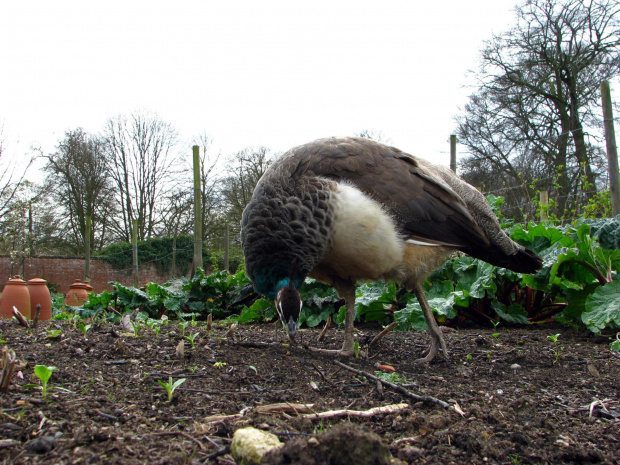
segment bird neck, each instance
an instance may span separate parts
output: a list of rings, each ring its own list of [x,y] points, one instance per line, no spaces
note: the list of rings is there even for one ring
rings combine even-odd
[[[275,299],[279,290],[290,285],[291,285],[297,289],[301,286],[305,277],[290,277],[291,273],[290,266],[287,267],[274,265],[270,267],[257,270],[253,273],[252,279],[254,286],[258,292],[262,294],[269,299]]]

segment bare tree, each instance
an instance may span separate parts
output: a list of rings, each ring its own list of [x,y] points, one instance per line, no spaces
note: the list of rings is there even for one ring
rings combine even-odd
[[[220,217],[219,213],[222,205],[222,198],[220,193],[221,169],[220,162],[221,154],[214,151],[212,147],[213,139],[204,132],[196,138],[193,145],[200,145],[200,169],[201,191],[201,201],[203,225],[203,242],[212,246],[217,233]]]
[[[369,139],[389,145],[393,144],[392,143],[391,139],[385,135],[382,131],[377,131],[365,129],[354,135],[355,136]]]
[[[240,226],[242,212],[245,207],[251,198],[254,188],[274,157],[270,153],[270,149],[262,146],[257,148],[251,147],[245,148],[235,154],[232,161],[229,165],[227,171],[232,174],[222,180],[222,194],[226,207],[226,219],[230,223],[231,233],[231,238],[237,238]]]
[[[80,128],[65,133],[65,137],[59,144],[55,153],[43,157],[47,160],[44,170],[47,174],[44,184],[44,190],[52,193],[57,205],[63,210],[60,219],[70,236],[65,238],[65,243],[73,246],[75,253],[82,253],[85,242],[87,216],[91,218],[92,224],[90,242],[92,251],[98,250],[109,243],[109,225],[114,212],[114,198],[103,152],[104,144],[101,138],[89,134]]]
[[[177,143],[177,132],[170,123],[165,122],[157,116],[144,112],[137,112],[127,117],[121,115],[108,120],[104,133],[106,144],[106,156],[107,164],[116,192],[119,209],[119,216],[115,226],[115,232],[120,240],[130,242],[133,219],[138,221],[138,239],[143,240],[154,236],[162,218],[161,201],[165,196],[165,190],[170,187],[168,182],[173,171],[173,151]]]
[[[35,157],[29,157],[23,167],[18,167],[14,160],[7,159],[7,145],[4,127],[4,123],[0,127],[0,224],[6,215],[10,213],[12,206],[20,187],[23,182],[28,171],[32,165]]]
[[[575,209],[575,201],[586,200],[597,188],[597,167],[601,165],[595,144],[588,143],[587,128],[595,128],[598,115],[598,92],[600,81],[618,75],[620,68],[620,4],[612,0],[529,0],[517,9],[517,21],[512,29],[489,40],[482,52],[482,66],[475,75],[479,82],[479,90],[471,96],[463,115],[457,118],[459,141],[467,146],[473,160],[484,159],[508,180],[508,185],[543,179],[548,185],[538,183],[537,187],[549,188],[560,202],[558,211],[561,216]]]

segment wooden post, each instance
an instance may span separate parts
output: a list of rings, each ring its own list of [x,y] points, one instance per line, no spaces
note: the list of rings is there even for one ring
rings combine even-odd
[[[200,266],[203,270],[202,247],[203,225],[201,199],[200,159],[199,152],[199,146],[195,145],[193,147],[194,190],[195,217],[194,232],[194,250],[192,270],[192,276]]]
[[[457,169],[456,158],[456,135],[451,135],[450,138],[450,168],[455,174]]]
[[[171,278],[175,278],[177,277],[176,268],[176,249],[177,237],[177,233],[175,230],[175,233],[173,237],[172,248],[172,253],[171,274]]]
[[[224,249],[224,269],[229,272],[230,272],[229,261],[229,224],[227,221],[225,224]]]
[[[139,287],[138,271],[138,263],[137,240],[138,220],[133,220],[132,237],[133,264],[133,269],[134,287],[137,288]]]
[[[548,217],[548,212],[549,198],[548,191],[540,191],[540,210],[541,222],[546,221]]]
[[[610,186],[610,190],[612,206],[612,213],[614,217],[620,214],[620,192],[618,184],[618,157],[614,125],[610,87],[608,81],[601,82],[601,94],[603,111],[604,125],[608,163],[608,169]]]
[[[85,242],[85,249],[84,253],[85,259],[85,264],[84,275],[85,279],[90,279],[90,258],[91,240],[90,242],[91,236],[91,228],[92,226],[91,215],[86,216],[85,234],[84,238]]]

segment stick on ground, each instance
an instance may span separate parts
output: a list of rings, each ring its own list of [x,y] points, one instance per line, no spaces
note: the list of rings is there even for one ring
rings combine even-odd
[[[446,402],[431,396],[423,396],[415,394],[400,386],[377,377],[367,372],[353,368],[338,361],[334,361],[335,364],[350,371],[376,381],[380,381],[383,385],[387,386],[399,393],[404,395],[414,400],[430,403],[434,403],[445,408],[452,408],[452,406]]]

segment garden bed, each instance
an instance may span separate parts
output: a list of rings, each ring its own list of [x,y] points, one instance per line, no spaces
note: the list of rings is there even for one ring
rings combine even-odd
[[[120,325],[105,324],[90,328],[85,334],[67,322],[45,322],[27,332],[14,321],[1,321],[1,338],[16,354],[24,379],[14,378],[8,392],[0,394],[0,461],[19,464],[120,463],[127,464],[234,463],[226,448],[236,430],[249,425],[275,434],[289,446],[289,457],[305,453],[304,463],[325,463],[324,450],[308,439],[345,421],[360,426],[360,430],[377,433],[399,463],[610,463],[618,463],[620,452],[620,357],[609,349],[611,331],[599,336],[561,326],[535,325],[525,328],[469,329],[445,332],[452,361],[437,360],[429,365],[414,365],[428,340],[425,332],[391,332],[370,348],[369,358],[341,359],[286,344],[284,332],[272,324],[207,329],[203,323],[185,328],[186,335],[198,333],[193,349],[176,322],[161,326],[159,335],[144,325],[136,335],[123,331]],[[301,413],[301,406],[283,411],[273,404],[311,404],[309,414],[339,410],[367,411],[376,407],[409,404],[396,413],[357,417],[352,414],[314,419]],[[299,332],[307,345],[338,349],[343,332],[330,329],[323,343],[316,342],[319,329],[304,329]],[[55,366],[46,400],[39,389],[23,385],[40,382],[34,375],[34,365]],[[378,374],[400,386],[400,391],[342,367],[337,362],[370,374],[382,373],[376,364],[393,366],[397,374]],[[366,325],[355,334],[363,352],[382,328]],[[171,403],[158,380],[166,381],[186,379],[174,392]],[[406,392],[442,401],[418,401]],[[61,329],[59,337],[47,337],[52,329]],[[547,336],[559,334],[556,344]]]

